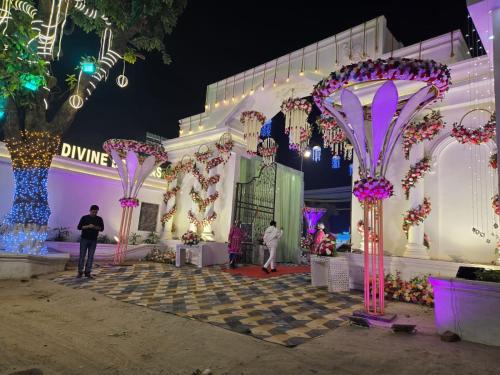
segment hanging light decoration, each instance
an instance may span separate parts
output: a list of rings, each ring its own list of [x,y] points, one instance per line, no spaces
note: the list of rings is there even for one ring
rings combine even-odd
[[[339,127],[337,122],[334,117],[322,115],[318,118],[317,123],[320,131],[323,135],[324,148],[330,148],[333,155],[337,156],[343,154],[344,160],[352,160],[352,146],[348,142],[345,134],[343,130]]]
[[[314,146],[312,149],[312,158],[314,162],[319,162],[321,159],[321,147],[319,146]]]
[[[281,106],[281,110],[285,116],[285,133],[289,135],[289,148],[301,152],[307,147],[312,133],[309,123],[307,121],[308,116],[312,109],[312,105],[308,100],[299,98],[289,98],[283,102]]]
[[[262,113],[255,111],[246,111],[241,114],[240,121],[243,125],[244,129],[244,137],[247,142],[247,152],[251,154],[257,154],[259,138],[262,126],[266,119],[266,118]]]
[[[263,139],[271,136],[272,123],[272,119],[268,120],[263,124],[263,125],[261,129],[260,135]]]
[[[82,97],[77,94],[73,94],[69,99],[69,102],[72,107],[76,109],[80,109],[83,105],[84,102]]]
[[[5,98],[0,96],[0,120],[1,120],[5,117],[6,105],[6,100]]]
[[[116,82],[119,87],[122,88],[126,87],[128,84],[128,79],[125,75],[125,61],[124,59],[123,65],[123,69],[122,74],[117,77]]]
[[[83,73],[90,75],[94,74],[96,71],[96,66],[95,62],[89,59],[86,59],[82,61],[80,65]]]
[[[275,142],[273,138],[266,138],[262,143],[262,144],[259,148],[259,152],[262,157],[263,157],[263,161],[264,165],[268,166],[274,163],[275,161],[275,157],[277,152],[278,146]]]
[[[341,167],[340,166],[341,157],[337,155],[333,155],[332,158],[331,162],[332,166],[333,169],[337,169]]]

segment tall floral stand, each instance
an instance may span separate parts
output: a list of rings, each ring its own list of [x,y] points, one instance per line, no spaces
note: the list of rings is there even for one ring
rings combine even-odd
[[[142,143],[136,141],[130,140],[110,139],[103,144],[103,148],[112,158],[116,165],[122,184],[124,196],[119,200],[122,207],[122,212],[118,237],[118,243],[115,251],[114,264],[122,264],[124,260],[128,245],[128,240],[132,219],[133,209],[139,205],[138,194],[145,180],[151,173],[157,165],[161,164],[167,160],[167,153],[159,146]]]
[[[343,67],[317,84],[312,95],[317,106],[325,116],[333,116],[353,147],[360,163],[360,179],[354,183],[353,193],[363,205],[364,217],[364,310],[356,314],[370,318],[391,321],[396,315],[386,314],[384,300],[383,200],[393,195],[393,186],[385,177],[390,160],[396,144],[408,123],[414,115],[428,104],[442,97],[448,88],[450,76],[448,68],[433,61],[392,58],[385,60],[367,61]],[[415,91],[400,95],[394,81],[415,81],[425,84]],[[371,103],[362,103],[357,94],[366,90],[351,90],[350,86],[355,85],[360,88],[367,83],[375,92]]]

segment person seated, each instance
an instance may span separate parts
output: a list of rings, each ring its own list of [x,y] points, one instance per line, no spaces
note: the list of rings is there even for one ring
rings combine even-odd
[[[317,230],[314,236],[313,243],[312,241],[311,248],[311,254],[317,254],[319,246],[323,239],[325,235],[324,231],[325,227],[323,223],[319,223],[317,226]]]

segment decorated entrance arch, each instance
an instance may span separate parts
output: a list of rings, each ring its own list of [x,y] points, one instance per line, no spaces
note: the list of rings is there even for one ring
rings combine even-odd
[[[384,256],[383,233],[383,200],[390,198],[393,194],[393,184],[385,177],[390,160],[397,143],[403,135],[409,123],[416,114],[430,103],[442,98],[450,83],[450,74],[447,66],[428,60],[397,58],[384,59],[370,60],[346,66],[332,73],[315,86],[312,95],[314,102],[323,115],[318,121],[324,140],[324,147],[330,147],[335,154],[350,148],[355,152],[360,164],[360,179],[354,183],[353,193],[363,206],[364,212],[363,228],[364,236],[364,277],[365,311],[370,314],[384,315]],[[308,145],[309,124],[304,125],[305,117],[310,111],[310,103],[295,99],[289,99],[283,103],[282,109],[287,116],[286,131],[290,136],[290,148],[302,151]],[[429,138],[442,126],[439,113],[433,113],[423,121],[432,123]],[[374,96],[370,98],[363,89],[369,86]],[[405,138],[408,151],[412,143],[410,137]],[[407,182],[405,186],[409,189],[411,184]],[[410,81],[420,83],[409,85]]]

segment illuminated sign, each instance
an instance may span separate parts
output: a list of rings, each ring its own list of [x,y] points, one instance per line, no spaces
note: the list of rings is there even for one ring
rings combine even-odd
[[[99,165],[103,166],[116,168],[116,165],[106,152],[101,152],[78,146],[69,144],[64,142],[61,149],[60,156],[70,158],[81,161]],[[151,174],[150,176],[156,178],[162,178],[162,167],[157,167]]]

